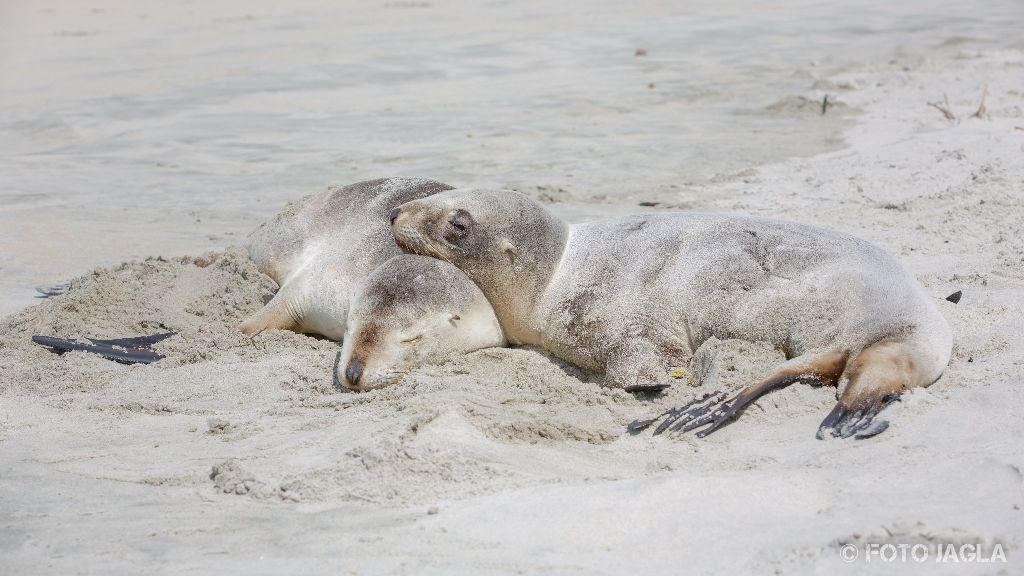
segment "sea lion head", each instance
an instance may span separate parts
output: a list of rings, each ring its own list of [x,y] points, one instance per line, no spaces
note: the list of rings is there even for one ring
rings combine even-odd
[[[399,255],[385,262],[369,276],[357,294],[348,318],[348,325],[336,366],[336,381],[353,390],[367,390],[396,383],[415,367],[444,362],[457,355],[488,347],[503,346],[505,341],[494,313],[483,294],[466,275],[450,264],[435,259],[412,255]]]
[[[568,235],[568,226],[538,203],[526,196],[515,191],[476,189],[455,189],[403,204],[391,212],[389,217],[396,242],[403,251],[434,257],[454,264],[471,278],[496,306],[510,295],[502,289],[513,289],[522,296],[543,288],[560,260]]]

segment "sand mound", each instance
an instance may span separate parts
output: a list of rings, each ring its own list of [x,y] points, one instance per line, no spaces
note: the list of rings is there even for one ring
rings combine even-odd
[[[600,379],[532,349],[489,349],[437,366],[424,367],[391,388],[356,395],[334,385],[332,374],[338,344],[309,336],[274,330],[249,340],[232,328],[271,297],[276,286],[256,269],[240,248],[199,258],[151,259],[98,270],[72,281],[67,293],[20,312],[0,325],[0,388],[4,393],[44,398],[58,394],[65,409],[85,407],[100,417],[142,428],[175,423],[161,433],[161,445],[177,446],[190,457],[133,480],[156,485],[193,485],[204,491],[265,501],[420,501],[455,498],[533,484],[644,476],[670,467],[664,458],[693,451],[695,439],[625,435],[624,424],[689,400],[703,388],[735,390],[757,379],[782,357],[766,346],[737,341],[709,341],[687,372],[700,377],[682,380],[658,397],[640,397],[600,386]],[[35,333],[63,337],[120,337],[166,330],[179,333],[156,348],[167,357],[155,364],[126,366],[83,353],[54,354],[29,341]],[[785,421],[790,414],[818,410],[830,402],[831,392],[795,388],[749,410],[746,421]]]

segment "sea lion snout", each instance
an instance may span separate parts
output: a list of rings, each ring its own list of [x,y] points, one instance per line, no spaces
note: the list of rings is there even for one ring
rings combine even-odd
[[[361,390],[359,383],[363,375],[364,363],[358,355],[353,355],[346,367],[344,372],[345,376],[345,386],[353,390]]]
[[[418,202],[414,201],[392,209],[388,215],[391,231],[397,246],[406,253],[429,255],[435,257],[441,257],[437,253],[430,251],[426,246],[431,243],[429,231],[430,227],[427,223],[430,219],[429,215]]]

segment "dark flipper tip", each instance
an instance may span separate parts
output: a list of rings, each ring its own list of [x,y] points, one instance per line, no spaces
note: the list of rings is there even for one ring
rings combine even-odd
[[[885,431],[889,426],[889,421],[885,420],[871,420],[852,437],[857,440],[869,438],[881,433]]]
[[[889,422],[885,420],[875,420],[876,416],[891,403],[899,400],[899,396],[895,394],[889,394],[867,407],[854,410],[849,409],[840,402],[833,409],[820,425],[815,437],[822,440],[828,435],[832,437],[862,439],[870,438],[886,430],[889,426]]]
[[[826,435],[830,435],[836,426],[837,423],[846,415],[847,411],[846,407],[841,403],[837,403],[832,410],[821,423],[817,431],[816,436],[817,439],[821,440],[825,439]]]

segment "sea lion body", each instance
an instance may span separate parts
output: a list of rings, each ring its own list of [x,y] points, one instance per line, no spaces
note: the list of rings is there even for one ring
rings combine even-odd
[[[864,433],[877,412],[897,394],[916,386],[927,386],[940,376],[951,355],[951,332],[935,305],[909,272],[881,249],[853,237],[805,225],[751,217],[710,214],[668,213],[641,215],[570,226],[527,197],[510,191],[454,190],[402,205],[393,215],[393,235],[404,250],[445,259],[463,270],[485,292],[510,342],[541,346],[577,365],[605,372],[607,384],[633,390],[654,390],[666,386],[668,367],[683,362],[710,336],[771,342],[790,358],[771,375],[716,408],[706,421],[713,431],[761,393],[803,379],[846,384],[839,404],[821,428],[842,436]]]
[[[454,356],[505,343],[499,324],[486,298],[467,276],[452,265],[435,259],[402,254],[389,231],[388,214],[397,205],[452,188],[431,180],[392,178],[333,188],[291,204],[249,236],[247,248],[258,269],[279,284],[280,290],[264,308],[238,326],[246,335],[269,329],[284,329],[317,334],[344,342],[336,362],[336,381],[355,391],[393,384],[415,366],[447,361]]]
[[[450,189],[448,185],[426,179],[389,178],[362,182],[342,187],[333,187],[290,204],[271,220],[261,225],[248,236],[246,248],[260,271],[266,274],[281,287],[267,306],[238,326],[241,331],[250,335],[269,329],[283,329],[320,334],[334,340],[341,340],[346,330],[348,313],[355,294],[367,276],[381,264],[400,253],[390,233],[387,216],[390,210],[403,203]]]
[[[565,254],[535,310],[533,320],[545,346],[565,358],[590,369],[602,369],[626,333],[662,348],[662,357],[683,360],[710,337],[767,342],[793,356],[829,348],[838,342],[853,355],[874,342],[918,326],[939,337],[937,344],[949,341],[949,331],[936,307],[906,270],[879,248],[856,238],[794,223],[749,217],[712,214],[665,213],[633,216],[572,226]],[[939,356],[930,365],[945,364]],[[927,375],[933,381],[939,373]]]

